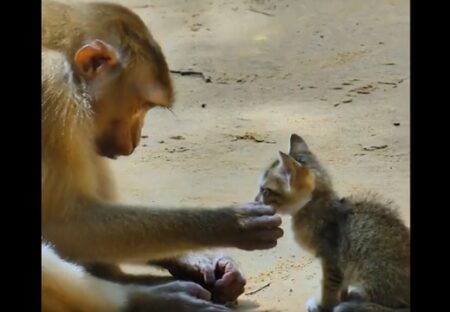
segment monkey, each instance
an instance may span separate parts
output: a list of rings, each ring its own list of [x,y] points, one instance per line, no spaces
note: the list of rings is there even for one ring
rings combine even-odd
[[[122,262],[158,261],[162,260],[183,269],[183,263],[177,260],[183,253],[219,247],[232,247],[250,251],[273,248],[282,234],[281,219],[270,206],[254,202],[240,205],[215,208],[167,208],[128,205],[118,202],[115,183],[107,161],[132,154],[139,142],[146,113],[155,107],[170,108],[176,100],[167,62],[161,48],[143,21],[132,11],[120,5],[107,3],[63,3],[50,0],[44,0],[42,4],[41,144],[42,248],[42,307],[44,311],[227,311],[226,307],[209,302],[211,294],[196,283],[180,281],[151,285],[124,284],[96,276],[89,271],[89,263],[104,263],[106,268]],[[215,260],[214,264],[222,267],[223,278],[230,283],[229,276],[237,273],[230,261]]]

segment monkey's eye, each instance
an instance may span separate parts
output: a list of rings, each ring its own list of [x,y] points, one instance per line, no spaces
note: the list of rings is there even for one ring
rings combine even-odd
[[[143,105],[146,109],[150,109],[156,106],[156,105],[149,101],[145,101],[143,104]]]

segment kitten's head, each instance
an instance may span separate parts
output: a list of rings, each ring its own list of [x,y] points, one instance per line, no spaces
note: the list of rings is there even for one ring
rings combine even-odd
[[[271,206],[279,213],[289,214],[293,214],[307,204],[311,199],[313,192],[318,186],[329,185],[329,180],[327,175],[323,170],[316,158],[312,153],[304,140],[296,134],[291,134],[290,141],[289,155],[279,151],[279,157],[265,172],[261,177],[259,183],[259,192],[255,200]]]

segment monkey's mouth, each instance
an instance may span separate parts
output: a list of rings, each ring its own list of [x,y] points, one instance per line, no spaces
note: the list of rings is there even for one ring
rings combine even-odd
[[[116,148],[113,148],[113,146],[107,142],[97,141],[97,154],[103,157],[105,157],[111,159],[117,159],[120,154],[121,153],[118,153]]]
[[[98,153],[100,156],[115,160],[116,159],[117,159],[119,155],[115,153],[111,152],[107,152],[101,151],[103,152],[98,152]]]
[[[116,149],[112,149],[102,150],[102,151],[98,153],[100,156],[106,157],[112,159],[116,159],[120,156],[127,156],[131,155],[134,151],[135,148],[132,149],[125,152],[121,150],[119,151]]]
[[[97,153],[101,156],[106,157],[112,159],[116,159],[120,156],[128,156],[132,154],[137,146],[138,141],[134,142],[133,142],[132,146],[126,146],[126,147],[116,144],[114,140],[110,139],[98,139],[96,142],[97,149]]]

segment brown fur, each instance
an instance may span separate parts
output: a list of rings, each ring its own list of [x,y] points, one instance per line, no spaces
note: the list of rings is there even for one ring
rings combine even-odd
[[[320,259],[323,273],[321,301],[319,305],[313,302],[308,304],[308,311],[324,311],[347,312],[353,311],[368,312],[409,311],[410,299],[410,237],[409,230],[389,203],[381,202],[378,195],[352,196],[340,200],[333,189],[329,176],[301,137],[294,134],[291,136],[289,156],[280,152],[280,158],[265,173],[260,182],[260,192],[256,198],[274,206],[277,211],[292,214],[292,226],[296,239],[300,245]],[[346,298],[347,302],[339,303]]]
[[[106,159],[131,154],[138,145],[145,116],[148,110],[157,107],[167,108],[173,104],[174,95],[168,67],[160,48],[141,19],[131,11],[119,5],[104,3],[62,3],[45,0],[42,5],[42,232],[44,240],[52,243],[60,257],[50,248],[43,248],[43,254],[52,253],[53,265],[49,264],[48,257],[43,257],[43,301],[47,311],[58,310],[57,306],[69,306],[68,311],[114,311],[125,305],[123,301],[105,308],[112,299],[100,292],[102,288],[113,289],[127,298],[127,303],[138,292],[99,280],[85,272],[74,274],[72,284],[63,278],[64,271],[78,271],[77,266],[62,259],[84,263],[102,263],[113,264],[123,261],[160,259],[178,255],[182,252],[210,247],[237,247],[250,250],[274,247],[280,235],[279,216],[269,216],[265,222],[260,218],[275,213],[267,207],[228,207],[216,209],[172,209],[136,207],[116,202],[114,184]],[[148,307],[135,307],[141,309],[167,310],[171,307],[181,311],[197,311],[200,303],[183,295],[153,295],[157,290],[147,290],[149,300],[137,300]],[[90,308],[91,299],[81,300],[86,293],[97,300],[102,308]],[[217,306],[203,304],[215,311],[223,311]],[[58,266],[62,270],[52,271],[52,266]],[[191,285],[189,289],[198,289]]]

